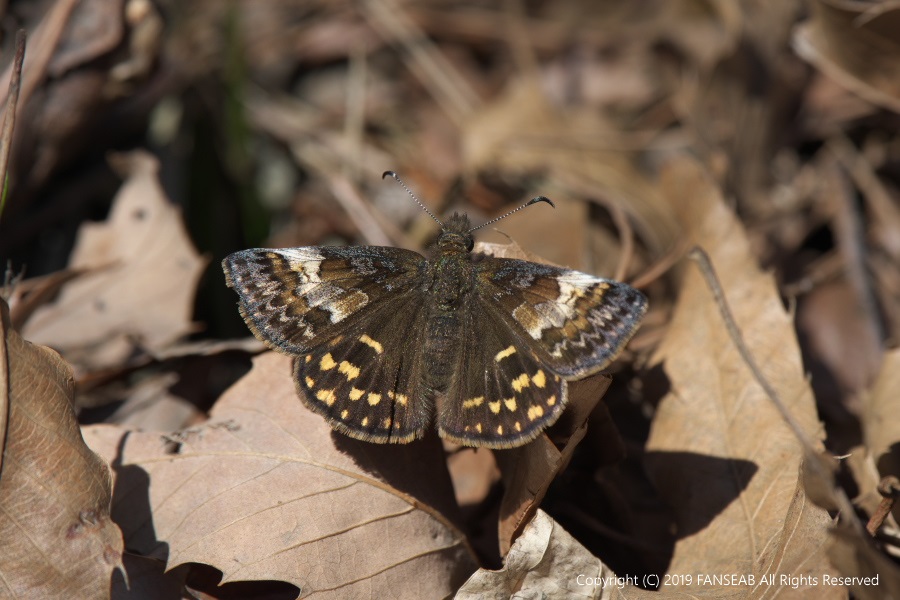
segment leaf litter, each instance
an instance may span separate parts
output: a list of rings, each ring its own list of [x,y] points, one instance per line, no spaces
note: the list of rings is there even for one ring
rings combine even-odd
[[[8,418],[0,483],[7,519],[32,535],[4,534],[3,578],[23,597],[188,597],[449,597],[643,597],[647,594],[707,597],[897,597],[900,583],[892,477],[898,477],[895,363],[900,291],[897,150],[896,6],[826,0],[771,4],[649,2],[639,10],[576,2],[464,6],[371,2],[315,4],[315,12],[281,4],[237,2],[234,29],[210,24],[231,22],[220,3],[197,3],[189,11],[134,1],[107,14],[100,3],[53,2],[29,12],[13,1],[7,16],[36,30],[26,60],[8,203],[0,220],[0,255],[40,276],[10,289],[13,328],[59,352],[75,373],[55,354],[6,333]],[[386,169],[398,170],[436,214],[465,209],[478,223],[540,192],[561,205],[552,215],[519,214],[479,239],[508,241],[547,260],[640,284],[652,301],[643,328],[607,376],[579,383],[566,423],[523,449],[500,452],[440,446],[436,438],[404,447],[374,447],[335,435],[296,400],[286,358],[263,353],[240,380],[261,345],[248,338],[218,273],[200,279],[207,260],[250,245],[378,242],[422,250],[435,225],[377,177]],[[812,446],[805,449],[771,404],[728,336],[709,289],[694,264],[679,259],[695,243],[708,252],[746,345]],[[115,485],[77,474],[105,472],[77,438],[71,409],[38,413],[45,429],[21,442],[25,406],[79,406],[84,438],[111,466]],[[101,156],[152,120],[147,138],[162,163],[138,150],[114,159],[126,181],[114,201]],[[57,539],[67,524],[83,527],[81,564],[64,556],[71,544],[36,554],[30,540]],[[840,478],[808,464],[821,451],[838,459]],[[106,221],[86,209],[92,193],[112,207]],[[80,228],[74,251],[45,241],[72,234]],[[44,387],[17,384],[23,363]],[[61,486],[51,495],[35,493],[34,481]],[[825,585],[826,575],[858,578]]]
[[[442,451],[436,439],[415,442],[410,446],[379,446],[344,438],[311,412],[297,409],[288,358],[270,352],[257,358],[251,372],[221,397],[205,425],[168,437],[100,424],[84,430],[90,444],[114,466],[116,490],[123,502],[112,507],[130,550],[165,561],[169,568],[193,562],[211,565],[222,571],[223,581],[275,579],[295,584],[301,593],[327,598],[357,597],[371,591],[399,588],[449,594],[460,585],[475,564],[464,535],[448,518],[453,512],[444,504],[451,494]],[[133,510],[137,502],[146,507],[145,512]],[[443,481],[436,475],[443,469]]]

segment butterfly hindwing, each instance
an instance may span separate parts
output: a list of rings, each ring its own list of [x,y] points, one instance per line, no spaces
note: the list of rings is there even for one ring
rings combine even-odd
[[[525,344],[534,349],[541,361],[563,378],[572,379],[599,372],[612,362],[635,332],[647,306],[645,296],[627,284],[595,277],[577,271],[514,259],[488,257],[476,264],[479,295],[486,309],[505,322]]]
[[[405,443],[422,436],[433,419],[433,406],[422,390],[423,359],[421,334],[422,306],[420,297],[408,293],[392,299],[391,303],[369,312],[342,333],[295,358],[294,375],[299,397],[309,409],[323,416],[333,428],[349,436],[367,441]]]
[[[518,447],[536,437],[543,430],[557,420],[564,410],[568,386],[562,378],[544,365],[533,350],[520,342],[509,328],[479,308],[466,326],[465,338],[472,341],[466,348],[457,365],[457,373],[446,396],[438,399],[437,422],[441,437],[461,444],[497,448]]]
[[[231,254],[223,262],[227,283],[239,294],[241,314],[256,337],[274,349],[292,355],[304,353],[322,340],[338,335],[350,320],[351,315],[369,310],[383,300],[402,294],[419,283],[426,264],[424,257],[412,251],[388,247],[299,247],[283,249],[250,249]]]

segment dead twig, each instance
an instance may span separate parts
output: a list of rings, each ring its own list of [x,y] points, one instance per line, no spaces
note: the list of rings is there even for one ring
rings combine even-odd
[[[25,30],[19,30],[16,35],[16,48],[3,122],[2,134],[0,134],[0,217],[1,219],[6,200],[7,180],[7,171],[14,130],[17,105],[20,91],[22,67],[24,59],[26,43],[26,34]]]
[[[746,344],[725,297],[718,277],[708,255],[702,248],[695,246],[688,253],[688,257],[697,264],[713,296],[732,342],[755,379],[801,444],[804,455],[805,487],[808,494],[814,493],[819,503],[826,501],[844,514],[851,528],[861,529],[859,522],[854,517],[854,509],[845,493],[835,484],[833,462],[817,451],[812,440],[787,408],[772,384],[766,379]]]
[[[900,496],[900,480],[894,476],[887,476],[878,484],[878,492],[882,495],[882,499],[878,507],[875,512],[870,518],[866,526],[866,530],[871,536],[875,536],[886,518],[891,512],[898,496]]]

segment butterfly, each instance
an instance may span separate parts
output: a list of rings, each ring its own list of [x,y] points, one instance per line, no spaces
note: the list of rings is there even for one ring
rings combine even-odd
[[[354,438],[377,443],[406,443],[423,436],[434,421],[441,437],[466,446],[513,448],[531,441],[560,417],[567,403],[567,382],[599,372],[612,362],[635,332],[648,306],[644,294],[626,284],[559,267],[473,252],[473,229],[467,215],[453,214],[443,226],[429,257],[395,247],[309,247],[243,250],[227,256],[222,263],[228,285],[238,293],[240,312],[254,335],[272,349],[294,357],[293,375],[298,395],[307,408],[324,417],[333,429]],[[539,196],[524,206],[549,199]]]

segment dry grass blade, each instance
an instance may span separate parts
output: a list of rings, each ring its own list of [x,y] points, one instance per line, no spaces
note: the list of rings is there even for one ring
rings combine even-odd
[[[900,112],[900,45],[897,41],[896,32],[900,22],[900,12],[896,5],[889,9],[868,14],[869,4],[840,0],[817,0],[812,3],[812,18],[798,27],[793,36],[793,46],[797,53],[843,86],[869,101],[895,112]]]

